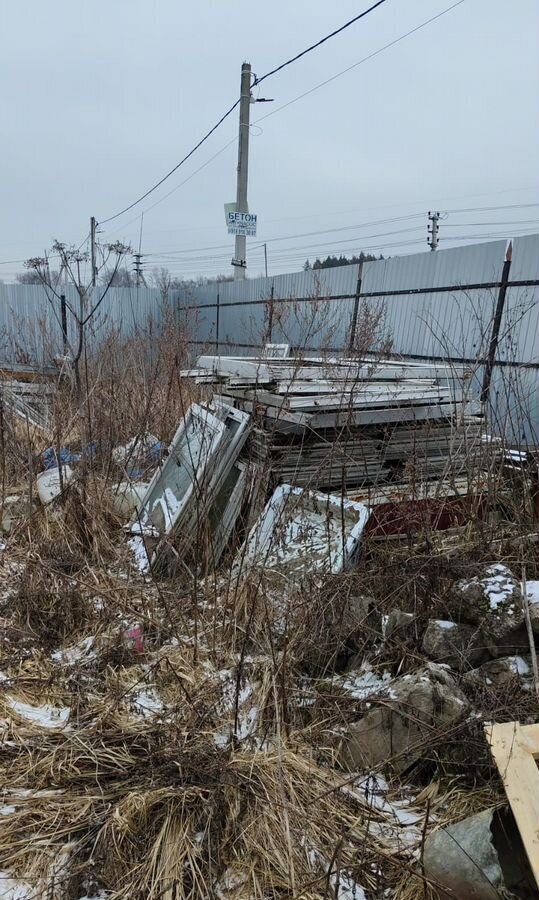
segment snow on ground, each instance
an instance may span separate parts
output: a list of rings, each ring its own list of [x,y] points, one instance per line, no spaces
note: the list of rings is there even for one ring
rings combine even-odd
[[[514,592],[514,584],[512,574],[509,569],[500,563],[490,567],[486,570],[488,578],[482,579],[483,590],[489,601],[490,607],[493,611],[497,610],[498,606],[511,599]]]
[[[512,672],[517,675],[522,676],[528,675],[530,671],[530,667],[526,661],[522,657],[518,656],[508,657],[507,660],[509,666]]]
[[[134,535],[127,542],[135,558],[135,562],[140,572],[145,573],[149,571],[150,563],[143,537],[138,535]]]
[[[30,884],[11,877],[7,872],[0,870],[0,900],[28,900],[33,894],[33,890]]]
[[[133,694],[130,700],[130,706],[134,712],[145,717],[150,717],[161,712],[163,708],[162,701],[153,690],[150,688],[146,690],[142,689]]]
[[[372,808],[379,811],[387,816],[387,822],[371,822],[368,827],[371,833],[393,843],[404,850],[419,846],[421,839],[421,831],[422,815],[416,811],[410,808],[411,803],[408,799],[389,801],[388,796],[389,787],[383,775],[379,774],[352,776],[350,780],[340,788],[342,792],[367,802]]]
[[[71,647],[55,651],[51,655],[52,660],[69,665],[75,664],[79,662],[85,662],[95,658],[96,654],[93,650],[95,639],[93,636],[89,636]]]
[[[435,620],[435,624],[442,630],[451,630],[457,627],[457,625],[455,622],[448,620]]]
[[[12,697],[7,697],[6,702],[9,708],[20,717],[27,720],[33,724],[48,729],[61,729],[67,724],[71,710],[67,707],[61,708],[54,707],[46,704],[41,706],[35,706],[19,701]]]
[[[389,672],[384,672],[380,675],[374,672],[369,665],[364,665],[357,671],[352,671],[343,676],[337,676],[333,679],[333,683],[349,693],[355,699],[363,700],[375,694],[387,691],[389,684],[393,679]]]
[[[526,596],[530,604],[539,604],[539,581],[532,580],[526,582]],[[523,592],[523,585],[520,586]]]

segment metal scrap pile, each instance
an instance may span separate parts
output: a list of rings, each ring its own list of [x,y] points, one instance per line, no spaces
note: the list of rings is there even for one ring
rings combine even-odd
[[[476,452],[483,427],[478,404],[470,399],[471,373],[462,367],[389,361],[320,360],[260,359],[201,356],[189,375],[201,383],[212,383],[223,400],[253,415],[254,426],[249,445],[250,457],[262,464],[270,463],[275,481],[353,495],[359,486],[453,478],[466,470],[472,453]]]

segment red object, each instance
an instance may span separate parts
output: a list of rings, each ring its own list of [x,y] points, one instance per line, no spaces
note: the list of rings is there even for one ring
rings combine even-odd
[[[470,519],[473,510],[476,516],[483,517],[486,509],[486,498],[468,495],[464,497],[433,498],[380,504],[371,508],[371,515],[364,532],[375,536],[407,533],[421,531],[426,528],[437,531],[443,531],[452,527],[465,525]]]
[[[125,642],[134,653],[144,653],[144,645],[143,628],[140,623],[122,631],[122,637]]]

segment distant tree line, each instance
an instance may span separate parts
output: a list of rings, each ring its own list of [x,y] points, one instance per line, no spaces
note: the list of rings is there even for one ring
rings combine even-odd
[[[311,264],[307,259],[302,268],[306,271],[311,269],[315,270],[355,264],[364,261],[373,261],[377,259],[383,259],[382,254],[378,257],[372,254],[360,252],[360,254],[347,257],[343,255],[337,256],[333,255],[329,255],[322,260],[318,258]]]
[[[203,286],[219,282],[229,282],[233,280],[233,274],[220,275],[208,277],[204,276],[189,279],[185,279],[171,274],[167,268],[156,268],[144,273],[145,283],[150,287],[158,288],[163,293],[174,290]],[[366,253],[360,251],[360,255],[342,256],[329,255],[323,259],[316,258],[313,263],[308,260],[304,263],[303,270],[316,270],[348,265],[366,261],[372,261],[384,257]],[[137,286],[136,273],[125,265],[116,269],[104,268],[100,273],[99,280],[101,284],[128,288]],[[31,269],[16,275],[16,282],[23,284],[42,284],[42,280],[37,272]],[[51,269],[49,277],[52,285],[60,285],[60,272]]]
[[[220,275],[211,277],[199,276],[194,279],[185,279],[172,275],[167,268],[153,268],[149,272],[145,272],[144,275],[147,286],[158,288],[162,291],[202,286],[218,282],[227,282],[233,280],[233,275]],[[105,285],[109,284],[115,287],[136,287],[136,273],[126,267],[121,267],[116,270],[106,268],[100,272],[99,282]],[[39,274],[33,270],[29,270],[16,275],[16,281],[21,284],[42,284],[42,280]],[[50,282],[57,286],[60,282],[60,272],[50,270]]]

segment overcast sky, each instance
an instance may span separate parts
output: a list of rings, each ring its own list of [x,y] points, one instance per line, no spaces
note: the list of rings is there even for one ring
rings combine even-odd
[[[259,94],[276,102],[251,106],[252,122],[272,113],[251,130],[249,207],[258,214],[258,236],[249,242],[249,275],[263,271],[262,241],[267,240],[270,273],[298,270],[307,257],[372,248],[386,255],[424,251],[428,208],[449,213],[441,225],[442,247],[467,242],[467,236],[539,231],[539,2],[532,0],[467,0],[434,22],[283,110],[278,108],[450,6],[451,0],[388,0],[381,7],[326,44],[264,83]],[[2,27],[3,136],[0,152],[3,191],[0,262],[41,254],[54,238],[78,244],[87,236],[91,214],[102,222],[143,194],[187,152],[238,96],[241,62],[248,61],[260,76],[369,6],[369,0],[274,0],[265,4],[244,0],[49,0],[21,0],[3,6]],[[121,238],[138,245],[141,212],[145,210],[142,243],[148,269],[159,263],[184,276],[229,272],[234,240],[227,235],[222,204],[235,199],[237,115],[236,111],[194,157],[145,202],[103,228],[102,240]],[[533,203],[537,206],[467,213],[447,212],[455,209]],[[9,281],[23,265],[11,263],[0,265],[0,276]],[[308,232],[325,230],[329,233],[302,237]],[[174,187],[178,190],[149,210]],[[192,174],[221,150],[198,174]]]

